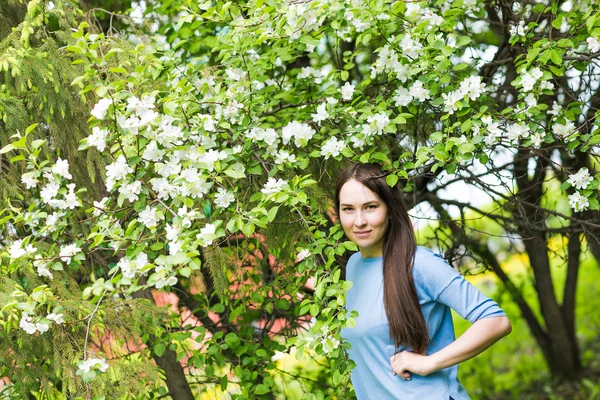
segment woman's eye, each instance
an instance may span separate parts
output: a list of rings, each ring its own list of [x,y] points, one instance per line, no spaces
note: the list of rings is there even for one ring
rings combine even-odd
[[[369,205],[365,207],[367,208],[365,209],[374,209],[378,207],[375,205]]]
[[[346,212],[351,211],[352,211],[352,208],[342,208],[342,211]]]

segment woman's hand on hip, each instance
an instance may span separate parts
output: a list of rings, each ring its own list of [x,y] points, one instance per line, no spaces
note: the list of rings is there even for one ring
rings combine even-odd
[[[398,375],[405,380],[411,380],[411,373],[413,373],[422,376],[426,376],[435,371],[435,368],[430,357],[408,351],[403,351],[393,355],[390,359],[390,361],[394,374]]]

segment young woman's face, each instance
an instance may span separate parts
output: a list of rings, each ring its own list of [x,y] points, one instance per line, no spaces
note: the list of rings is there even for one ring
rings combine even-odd
[[[361,183],[352,179],[343,184],[339,194],[340,207],[339,211],[340,221],[345,233],[350,240],[357,244],[364,258],[381,256],[384,239],[388,226],[388,212],[386,204],[373,192]]]

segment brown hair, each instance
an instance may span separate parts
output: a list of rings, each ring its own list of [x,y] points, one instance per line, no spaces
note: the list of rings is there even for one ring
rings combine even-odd
[[[383,295],[384,305],[389,324],[390,336],[397,347],[401,345],[410,346],[416,353],[423,353],[429,341],[427,327],[420,306],[412,274],[413,263],[416,250],[416,243],[413,228],[405,205],[399,190],[391,187],[387,183],[385,178],[387,174],[383,172],[380,166],[375,164],[353,164],[341,172],[338,178],[336,186],[336,209],[339,214],[340,200],[339,196],[342,186],[348,181],[353,179],[363,184],[382,200],[387,206],[389,222],[382,249],[383,261],[383,278],[384,290]]]

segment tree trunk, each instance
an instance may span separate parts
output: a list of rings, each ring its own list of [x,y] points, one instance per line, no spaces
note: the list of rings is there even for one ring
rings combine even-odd
[[[167,347],[164,354],[160,357],[153,353],[153,357],[158,367],[164,371],[166,384],[169,391],[169,395],[174,399],[180,400],[194,400],[194,396],[187,380],[183,368],[177,358],[176,353]],[[148,300],[155,302],[150,290],[149,288],[144,290],[133,293],[133,297],[150,299]],[[142,277],[140,280],[140,285],[146,279]],[[154,341],[155,337],[151,336],[150,341]]]
[[[175,352],[167,347],[165,353],[160,357],[154,354],[153,357],[158,366],[164,371],[169,394],[173,399],[182,400],[194,400],[194,396],[188,383],[183,368],[177,359],[176,352]]]

